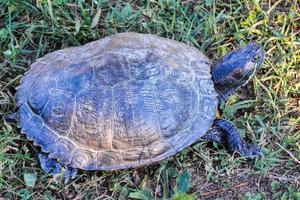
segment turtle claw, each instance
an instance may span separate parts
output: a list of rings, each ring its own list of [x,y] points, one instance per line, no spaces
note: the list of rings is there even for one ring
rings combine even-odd
[[[7,122],[16,123],[18,122],[18,113],[16,113],[18,112],[14,113],[4,116],[4,120]]]
[[[76,177],[77,173],[77,169],[76,169],[69,167],[64,168],[57,160],[49,158],[47,154],[43,153],[39,153],[38,156],[38,157],[41,167],[45,173],[55,175],[62,173],[63,173],[64,177],[64,183],[66,184],[68,183],[70,179],[74,179]]]
[[[242,147],[239,148],[234,151],[238,153],[243,157],[248,158],[253,158],[258,157],[263,155],[261,150],[258,146],[253,144],[243,143]]]
[[[69,167],[67,167],[64,172],[64,183],[66,184],[68,183],[70,179],[74,179],[76,176],[78,171],[77,170],[77,169]]]

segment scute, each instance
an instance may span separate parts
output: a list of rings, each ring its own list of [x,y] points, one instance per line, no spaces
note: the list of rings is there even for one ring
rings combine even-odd
[[[121,33],[78,47],[69,48],[51,53],[40,59],[35,63],[22,79],[17,95],[17,103],[19,107],[19,120],[18,125],[30,140],[41,147],[43,152],[48,152],[51,158],[55,158],[64,165],[86,170],[112,170],[136,167],[153,163],[173,155],[192,144],[210,128],[215,117],[215,111],[217,107],[217,99],[210,73],[210,64],[208,59],[196,49],[179,42],[151,35],[132,33]]]
[[[76,106],[74,116],[74,121],[73,126],[69,132],[69,138],[85,148],[94,150],[105,149],[110,148],[111,144],[111,134],[112,124],[111,119],[113,111],[112,110],[113,103],[112,102],[112,92],[110,88],[100,86],[102,87],[92,87],[86,90],[82,91],[76,95]]]
[[[89,150],[81,149],[77,149],[74,153],[72,160],[70,165],[74,167],[75,168],[83,169],[88,170],[95,170],[98,168],[97,161],[98,160],[97,155],[96,153]]]
[[[69,129],[70,129],[73,118],[74,107],[75,103],[74,94],[61,90],[53,90],[52,94],[50,95],[50,99],[49,101],[43,110],[40,116],[44,119],[44,123],[48,125],[50,127],[60,135],[65,135],[67,134]]]
[[[95,64],[95,80],[99,85],[106,86],[111,86],[111,87],[124,82],[128,81],[130,78],[129,65],[128,61],[125,56],[121,54],[111,53],[105,53],[104,55],[97,59],[102,61],[98,62],[101,64]]]
[[[91,87],[93,83],[94,74],[93,71],[93,63],[87,61],[83,61],[77,63],[71,64],[66,68],[63,69],[59,72],[55,72],[58,74],[55,79],[57,86],[56,84],[56,89],[61,90],[75,94],[80,91],[85,90]]]
[[[50,158],[56,158],[59,162],[64,164],[67,165],[71,162],[73,155],[76,149],[76,146],[69,140],[67,140],[63,138],[58,138],[53,145],[53,147],[49,155]]]
[[[113,125],[112,129],[113,134],[112,143],[112,149],[123,151],[129,147],[142,148],[142,143],[139,132],[136,127],[137,121],[136,112],[134,112],[135,106],[133,103],[134,101],[133,97],[136,91],[135,92],[134,86],[131,85],[131,87],[128,85],[122,84],[117,86],[113,88],[114,103],[115,101],[114,107],[114,111],[112,125]]]
[[[109,151],[104,151],[100,153],[96,154],[99,156],[97,157],[98,163],[98,169],[101,170],[111,170],[122,169],[126,168],[125,162],[124,161],[123,156],[121,152],[112,150],[107,150]]]
[[[158,81],[156,85],[156,89],[155,93],[157,94],[157,98],[159,103],[158,108],[159,117],[161,128],[161,133],[164,138],[168,138],[179,132],[187,127],[189,123],[195,114],[194,108],[198,105],[197,93],[193,89],[193,88],[185,83],[175,82],[170,79],[166,80],[168,81],[161,81],[163,80]]]

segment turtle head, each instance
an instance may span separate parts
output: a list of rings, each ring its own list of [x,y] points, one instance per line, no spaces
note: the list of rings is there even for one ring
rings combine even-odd
[[[239,87],[247,83],[253,76],[260,67],[264,59],[264,52],[263,48],[259,45],[255,43],[251,43],[247,45],[230,52],[216,62],[212,67],[212,77],[214,82],[215,88],[219,95],[220,99],[225,100],[229,96],[235,92]]]

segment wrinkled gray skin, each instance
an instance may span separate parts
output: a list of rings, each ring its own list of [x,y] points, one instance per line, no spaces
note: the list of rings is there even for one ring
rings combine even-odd
[[[263,54],[261,47],[253,43],[240,49],[233,51],[213,65],[207,58],[195,48],[175,41],[151,35],[132,33],[121,33],[82,46],[60,50],[47,55],[33,64],[30,69],[22,79],[16,95],[18,111],[6,119],[15,119],[19,128],[36,145],[40,146],[43,153],[39,155],[41,166],[48,173],[60,173],[62,166],[66,168],[65,175],[67,180],[76,173],[75,169],[90,170],[113,170],[138,167],[156,162],[173,155],[194,143],[202,136],[206,139],[226,144],[229,150],[246,157],[254,157],[261,154],[258,146],[247,144],[241,139],[235,126],[231,123],[222,119],[214,120],[219,98],[224,100],[239,87],[247,82],[257,70],[262,62]]]

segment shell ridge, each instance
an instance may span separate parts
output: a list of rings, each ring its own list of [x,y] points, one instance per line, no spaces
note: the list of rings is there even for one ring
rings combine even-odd
[[[114,137],[115,125],[116,110],[116,106],[115,103],[116,103],[115,99],[115,95],[114,86],[111,87],[112,99],[112,103],[111,107],[112,105],[111,112],[112,110],[111,123],[111,129],[109,141],[110,145],[110,149],[112,149],[113,137]]]
[[[66,137],[69,137],[69,135],[71,131],[74,126],[74,120],[76,117],[77,102],[77,96],[75,92],[74,97],[74,101],[73,112],[71,118],[72,118],[71,121],[69,128],[69,130],[67,132]]]

